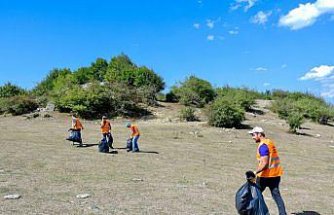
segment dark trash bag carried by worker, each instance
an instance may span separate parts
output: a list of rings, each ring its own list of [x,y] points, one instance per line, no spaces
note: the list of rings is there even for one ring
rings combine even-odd
[[[70,134],[68,138],[66,138],[66,140],[74,142],[82,143],[82,139],[81,136],[80,131],[72,129],[69,129]]]
[[[103,138],[100,142],[100,145],[99,143],[98,148],[99,152],[107,153],[109,152],[109,148],[108,143],[106,139],[107,138]]]
[[[255,175],[252,171],[248,171],[247,173],[246,171],[247,182],[243,185],[240,188],[237,192],[235,198],[236,204],[236,208],[239,214],[242,215],[269,215],[269,211],[266,205],[261,191],[254,181],[255,181]]]
[[[128,138],[130,139],[127,139],[126,146],[127,149],[131,151],[132,149],[132,138]]]

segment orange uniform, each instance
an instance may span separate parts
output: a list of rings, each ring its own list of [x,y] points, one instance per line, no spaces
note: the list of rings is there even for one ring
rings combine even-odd
[[[279,158],[277,150],[273,142],[269,139],[263,139],[259,145],[257,150],[257,154],[256,156],[258,161],[260,161],[260,156],[259,149],[261,145],[266,144],[269,150],[269,161],[268,168],[264,169],[262,172],[258,173],[258,177],[267,177],[265,178],[272,177],[277,177],[283,175],[283,169],[280,164],[280,158]]]
[[[74,130],[82,130],[83,128],[83,126],[79,119],[80,118],[75,118],[73,121],[73,125],[72,126]]]
[[[131,138],[135,137],[136,136],[140,136],[140,133],[138,128],[137,125],[133,125],[133,123],[130,127],[130,128],[132,132],[130,136],[131,136]]]
[[[104,121],[106,122],[101,122],[101,133],[104,134],[109,133],[111,129],[111,124],[109,120]]]

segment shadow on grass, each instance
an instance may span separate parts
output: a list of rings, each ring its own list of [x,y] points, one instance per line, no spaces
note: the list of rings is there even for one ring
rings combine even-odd
[[[138,152],[136,153],[141,153],[154,154],[159,154],[159,152],[155,151],[149,151],[141,150]]]
[[[128,148],[124,147],[114,147],[114,149],[115,149],[123,150],[124,148],[124,150]]]
[[[305,130],[312,130],[310,128],[306,127],[300,127],[300,129]]]
[[[264,112],[262,110],[254,108],[251,108],[248,110],[247,111],[256,115],[264,115]]]
[[[155,154],[159,154],[159,152],[155,151],[149,151],[141,150],[138,152],[135,153],[142,153]],[[125,150],[129,149],[126,147],[116,147],[118,148],[114,147],[114,149]],[[130,150],[129,152],[131,152]]]
[[[251,130],[253,127],[249,125],[245,124],[240,124],[242,125],[238,126],[238,129],[244,129]]]
[[[323,125],[331,127],[334,127],[334,124],[332,123],[329,123],[325,124],[320,124]]]
[[[302,211],[304,212],[291,213],[294,215],[322,215],[318,213],[319,212],[311,211]]]
[[[302,132],[297,132],[296,134],[298,135],[310,137],[316,137],[313,135]]]
[[[79,148],[84,148],[96,146],[100,145],[98,144],[87,144],[83,143],[82,145],[75,144],[73,145]]]

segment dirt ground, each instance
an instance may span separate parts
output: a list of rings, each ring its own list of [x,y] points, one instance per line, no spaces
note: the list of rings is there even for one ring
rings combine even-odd
[[[236,191],[245,182],[244,173],[248,170],[256,170],[256,145],[247,133],[248,129],[222,129],[209,127],[205,122],[178,122],[177,117],[177,106],[167,104],[154,111],[157,118],[137,121],[142,134],[139,140],[140,153],[128,153],[124,148],[129,131],[124,125],[126,120],[120,119],[113,120],[113,133],[117,154],[99,154],[96,143],[101,139],[99,132],[99,121],[83,121],[84,128],[83,138],[88,147],[75,147],[65,140],[71,119],[65,114],[51,112],[52,118],[44,118],[26,119],[22,116],[14,117],[0,116],[0,214],[159,214],[222,214],[230,215],[237,214],[234,200]],[[268,112],[263,115],[253,116],[247,113],[247,120],[243,123],[251,127],[257,125],[262,126],[266,131],[267,136],[276,142],[285,172],[281,182],[281,192],[289,214],[308,215],[334,215],[334,127],[305,122],[301,131],[304,135],[287,134],[288,126],[273,113]],[[272,214],[278,214],[276,206],[267,189],[263,194]],[[15,200],[5,200],[4,195],[19,193],[22,198]],[[77,199],[77,194],[90,194],[87,199]]]

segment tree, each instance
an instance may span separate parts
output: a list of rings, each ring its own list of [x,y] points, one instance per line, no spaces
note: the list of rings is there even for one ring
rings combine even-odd
[[[292,112],[288,115],[287,119],[288,125],[289,123],[289,128],[290,132],[295,133],[297,133],[297,129],[301,129],[300,128],[304,118],[302,114],[297,112]]]
[[[0,98],[7,98],[19,95],[25,94],[26,92],[25,90],[17,86],[12,84],[9,82],[8,82],[2,86],[0,86]]]
[[[234,127],[239,127],[244,119],[245,119],[244,113],[244,109],[240,106],[234,103],[221,98],[217,98],[211,105],[208,112],[209,116],[209,125],[217,127],[225,127],[229,128]]]
[[[94,80],[94,76],[93,72],[90,67],[82,67],[73,73],[73,77],[76,83],[82,85],[80,84],[84,84],[92,80]]]
[[[107,72],[108,67],[108,63],[105,59],[101,58],[97,58],[95,62],[92,63],[90,68],[91,72],[93,75],[94,79],[99,81],[101,82],[103,81],[105,76]]]
[[[33,93],[38,96],[43,96],[41,95],[48,96],[53,89],[54,85],[54,81],[60,76],[65,76],[69,74],[71,74],[71,70],[66,68],[62,69],[54,69],[50,71],[50,72],[44,80],[43,80],[33,89]]]
[[[180,83],[179,86],[173,86],[172,88],[172,92],[182,104],[187,105],[194,105],[198,107],[201,107],[213,100],[215,97],[215,92],[212,86],[208,81],[198,78],[194,76],[189,76],[185,81]]]

